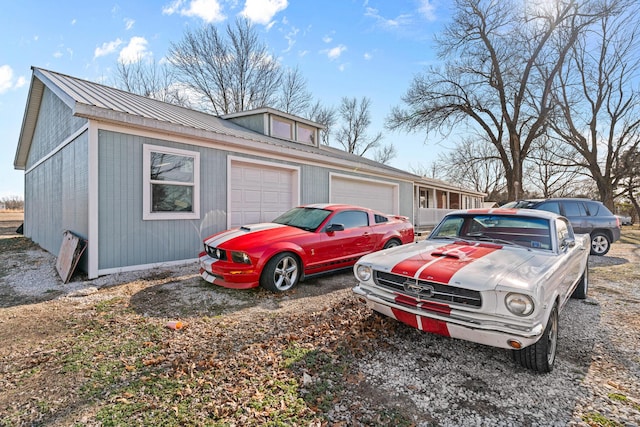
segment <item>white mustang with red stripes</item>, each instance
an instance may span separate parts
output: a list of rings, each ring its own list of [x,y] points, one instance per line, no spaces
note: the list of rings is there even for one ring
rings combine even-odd
[[[377,252],[362,257],[353,268],[359,283],[353,290],[371,309],[424,331],[513,350],[514,359],[524,367],[541,372],[551,372],[555,360],[558,332],[558,314],[570,297],[586,299],[588,287],[588,261],[590,242],[588,235],[575,235],[568,220],[554,213],[536,210],[493,209],[460,211],[449,213],[424,241]]]

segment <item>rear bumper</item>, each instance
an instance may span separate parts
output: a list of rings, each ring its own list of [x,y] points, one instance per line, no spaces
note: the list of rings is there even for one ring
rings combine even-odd
[[[544,330],[543,326],[540,322],[529,325],[520,322],[509,323],[509,319],[485,314],[474,316],[470,313],[452,308],[447,313],[444,309],[436,312],[402,304],[395,301],[396,295],[367,285],[359,284],[352,290],[368,307],[380,313],[423,331],[500,348],[511,349],[515,348],[508,341],[514,340],[520,343],[522,348],[532,345],[539,340]]]

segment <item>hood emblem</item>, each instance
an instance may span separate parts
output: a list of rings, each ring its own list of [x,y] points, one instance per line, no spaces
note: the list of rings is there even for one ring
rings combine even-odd
[[[432,297],[434,293],[434,287],[430,285],[426,284],[421,284],[414,280],[407,280],[403,283],[403,287],[406,292],[417,295],[421,297]]]

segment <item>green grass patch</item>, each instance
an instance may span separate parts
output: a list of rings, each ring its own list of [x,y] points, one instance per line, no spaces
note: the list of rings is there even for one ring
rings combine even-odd
[[[591,425],[596,425],[600,427],[621,427],[624,425],[614,420],[609,419],[603,415],[597,412],[591,412],[582,416],[582,420]]]

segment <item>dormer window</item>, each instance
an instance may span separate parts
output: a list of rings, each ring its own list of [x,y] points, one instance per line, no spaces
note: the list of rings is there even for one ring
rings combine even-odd
[[[283,119],[279,117],[275,117],[271,116],[272,126],[272,130],[271,135],[275,137],[284,139],[293,140],[293,129],[294,123],[291,121]]]
[[[319,134],[325,127],[315,122],[303,118],[270,108],[265,107],[254,110],[233,113],[222,116],[223,119],[231,121],[238,125],[264,135],[288,141],[298,142],[307,145],[319,147]]]
[[[315,129],[313,127],[305,125],[298,123],[297,128],[297,141],[310,144],[314,144],[315,133]]]

